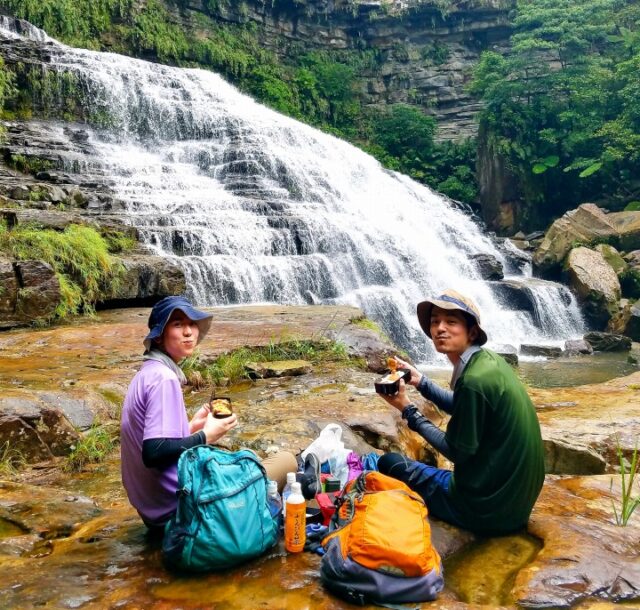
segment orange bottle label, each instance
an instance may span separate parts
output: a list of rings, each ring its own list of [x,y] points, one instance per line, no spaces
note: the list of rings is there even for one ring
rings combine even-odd
[[[285,523],[285,547],[287,551],[294,553],[303,551],[306,539],[306,534],[305,530],[306,524],[306,503],[303,502],[298,504],[287,504]]]

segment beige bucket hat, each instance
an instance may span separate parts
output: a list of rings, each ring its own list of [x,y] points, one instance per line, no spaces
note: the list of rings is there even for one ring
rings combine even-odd
[[[487,342],[487,336],[484,330],[481,328],[480,315],[478,308],[472,300],[451,289],[445,289],[442,294],[437,297],[425,300],[417,305],[417,316],[421,327],[426,334],[431,338],[430,323],[432,308],[436,306],[442,309],[449,310],[459,310],[473,317],[477,323],[479,334],[476,344],[483,345]]]

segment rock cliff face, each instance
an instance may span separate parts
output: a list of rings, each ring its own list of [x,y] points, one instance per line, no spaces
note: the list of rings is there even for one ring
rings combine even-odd
[[[184,15],[206,13],[222,21],[241,24],[255,23],[262,45],[283,57],[289,55],[294,47],[309,49],[374,49],[379,62],[375,70],[359,73],[361,92],[365,104],[379,106],[395,103],[417,104],[436,117],[439,127],[438,138],[456,140],[475,135],[477,128],[474,119],[480,105],[465,92],[471,69],[484,49],[506,52],[511,30],[509,12],[516,5],[513,0],[456,1],[446,12],[437,7],[438,2],[384,2],[380,0],[282,0],[274,2],[251,0],[243,2],[193,0],[187,3]]]

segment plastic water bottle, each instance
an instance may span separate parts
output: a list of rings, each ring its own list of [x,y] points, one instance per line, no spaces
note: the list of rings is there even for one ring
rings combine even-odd
[[[283,514],[283,519],[286,518],[286,505],[288,496],[292,493],[292,484],[296,482],[296,473],[294,472],[287,473],[285,488],[284,486],[282,494]]]
[[[292,490],[287,499],[286,505],[287,507],[285,521],[285,547],[288,552],[297,553],[304,550],[306,539],[306,502],[301,492],[301,483],[295,482],[291,484]]]
[[[268,496],[267,496],[270,512],[272,517],[279,527],[282,525],[282,519],[283,503],[277,488],[277,482],[275,481],[269,480],[268,485]]]

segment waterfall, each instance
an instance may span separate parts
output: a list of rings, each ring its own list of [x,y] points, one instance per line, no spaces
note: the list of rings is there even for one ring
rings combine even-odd
[[[235,89],[214,72],[168,67],[112,54],[70,48],[41,37],[52,59],[47,69],[74,74],[81,86],[84,103],[108,128],[87,130],[94,155],[84,163],[105,176],[124,208],[122,221],[137,227],[142,238],[158,255],[173,258],[186,272],[189,296],[200,305],[275,302],[291,304],[324,303],[358,305],[418,360],[433,361],[435,352],[417,324],[415,304],[449,286],[473,298],[481,308],[483,325],[492,342],[513,344],[558,341],[582,334],[582,318],[568,290],[557,284],[547,283],[535,313],[512,309],[497,297],[492,284],[482,280],[470,256],[479,253],[491,254],[507,265],[505,256],[471,218],[438,194],[400,174],[383,169],[375,159],[347,143],[266,108]],[[1,23],[3,36],[42,36],[28,30],[10,33],[7,19]],[[572,306],[556,306],[568,298]]]

